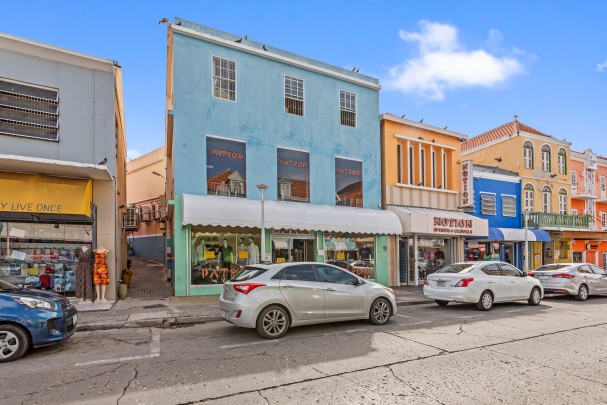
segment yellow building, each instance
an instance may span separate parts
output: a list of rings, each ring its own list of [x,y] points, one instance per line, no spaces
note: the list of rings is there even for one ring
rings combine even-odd
[[[529,212],[529,223],[549,232],[553,242],[531,243],[530,270],[547,263],[572,261],[571,241],[562,237],[562,231],[585,229],[588,225],[587,218],[571,215],[571,184],[569,171],[570,151],[570,142],[562,141],[520,122],[515,115],[514,120],[466,141],[462,145],[462,159],[471,160],[476,164],[498,167],[518,173],[522,179],[522,201],[520,202],[523,212]]]
[[[381,119],[382,166],[382,196],[383,208],[393,211],[400,219],[403,229],[401,235],[389,242],[389,281],[391,285],[406,284],[417,284],[429,274],[446,264],[463,260],[463,245],[465,236],[486,236],[488,231],[488,221],[463,213],[461,209],[461,189],[462,185],[461,144],[467,137],[463,134],[398,117],[391,114],[382,114]],[[471,180],[471,173],[466,177]]]

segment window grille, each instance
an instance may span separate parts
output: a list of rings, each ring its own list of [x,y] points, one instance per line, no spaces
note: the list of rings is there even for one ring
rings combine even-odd
[[[303,116],[304,114],[304,98],[303,81],[304,80],[289,76],[285,76],[285,112],[296,115]]]
[[[340,91],[340,110],[341,124],[347,126],[356,127],[356,94],[344,91]]]
[[[236,62],[217,57],[213,57],[213,95],[215,97],[232,101],[236,101]]]

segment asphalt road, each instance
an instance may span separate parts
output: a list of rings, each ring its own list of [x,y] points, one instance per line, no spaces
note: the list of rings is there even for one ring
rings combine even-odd
[[[445,308],[434,305],[399,306],[399,312],[387,326],[378,327],[362,321],[293,328],[283,339],[272,341],[262,339],[252,330],[240,329],[223,322],[162,329],[150,328],[81,332],[60,345],[33,350],[19,361],[0,365],[0,404],[193,404],[201,402],[216,404],[306,404],[310,403],[353,404],[496,404],[577,404],[607,403],[607,297],[593,297],[582,303],[567,297],[545,299],[539,307],[531,307],[525,303],[499,304],[489,312],[480,312],[469,305],[451,304]]]

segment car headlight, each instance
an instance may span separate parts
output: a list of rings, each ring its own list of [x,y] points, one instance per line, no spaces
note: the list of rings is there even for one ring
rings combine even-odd
[[[36,309],[51,310],[55,309],[54,303],[40,299],[29,297],[13,297],[17,302],[30,308]]]
[[[384,289],[393,295],[394,295],[394,293],[393,289],[388,287],[384,287]]]

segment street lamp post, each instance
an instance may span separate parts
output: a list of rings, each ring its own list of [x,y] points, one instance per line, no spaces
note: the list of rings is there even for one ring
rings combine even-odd
[[[264,195],[265,191],[268,187],[264,182],[260,182],[257,186],[260,193],[261,199],[261,241],[260,245],[261,249],[261,263],[265,263],[265,229],[264,206]]]
[[[529,211],[528,209],[524,211],[525,231],[525,259],[524,272],[528,274],[529,272],[529,258],[528,237],[528,223]]]

